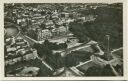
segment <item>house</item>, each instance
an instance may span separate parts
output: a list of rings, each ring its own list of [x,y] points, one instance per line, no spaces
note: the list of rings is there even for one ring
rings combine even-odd
[[[61,17],[69,18],[67,17],[69,17],[69,13],[63,12],[61,13]]]
[[[24,22],[27,20],[24,18],[21,18],[17,19],[17,24],[21,24],[19,23]]]
[[[5,68],[7,72],[7,75],[9,72],[9,74],[13,72],[15,70],[25,65],[26,64],[22,63],[22,66],[21,65],[20,63],[23,61],[25,61],[34,60],[37,56],[37,52],[36,54],[35,50],[31,49],[31,48],[30,46],[36,42],[36,41],[26,36],[21,34],[20,31],[19,32],[15,34],[11,34],[12,37],[11,38],[9,37],[5,38],[5,48],[7,52],[6,52],[7,54],[5,56]],[[6,32],[8,36],[8,34],[11,32]],[[9,41],[12,39],[13,39],[13,41]],[[12,28],[11,30],[13,31]],[[8,43],[9,42],[11,43]]]

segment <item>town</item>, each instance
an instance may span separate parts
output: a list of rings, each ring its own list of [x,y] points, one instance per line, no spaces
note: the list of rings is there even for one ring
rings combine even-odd
[[[59,77],[72,77],[76,76],[80,77],[95,76],[123,76],[123,37],[122,4],[120,3],[114,3],[110,4],[104,3],[5,3],[4,6],[4,44],[5,76],[8,77]]]

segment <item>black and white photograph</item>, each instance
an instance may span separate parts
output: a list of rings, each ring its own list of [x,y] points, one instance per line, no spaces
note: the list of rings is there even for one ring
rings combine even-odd
[[[124,76],[124,64],[123,57],[124,59],[123,48],[123,3],[119,2],[114,3],[4,3],[4,76],[7,77],[111,77]]]

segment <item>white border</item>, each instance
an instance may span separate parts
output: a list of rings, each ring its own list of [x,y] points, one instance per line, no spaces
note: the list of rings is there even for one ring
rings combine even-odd
[[[127,9],[126,11],[127,7],[127,3],[126,1],[128,0],[62,0],[64,1],[60,0],[2,0],[0,4],[0,19],[1,17],[0,23],[0,47],[1,45],[0,50],[0,67],[1,65],[0,70],[1,70],[0,72],[0,76],[1,80],[127,80],[127,74],[128,76],[127,71],[128,73],[127,68],[127,52],[128,54],[127,47],[128,47],[127,44],[128,46],[127,42],[128,38],[127,40],[127,29],[128,31],[127,24],[127,18],[126,20],[127,14],[126,16],[127,12],[126,13]],[[117,3],[115,2],[119,2],[123,3],[123,32],[124,30],[123,35],[124,54],[123,52],[124,56],[124,76],[122,77],[4,77],[4,58],[3,60],[4,54],[4,48],[3,50],[4,46],[4,22],[3,24],[4,20],[3,22],[4,16],[3,12],[4,13],[3,9],[4,11],[3,4],[6,3]]]

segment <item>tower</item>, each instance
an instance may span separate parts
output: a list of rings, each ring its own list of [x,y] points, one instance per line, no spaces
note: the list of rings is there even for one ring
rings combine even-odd
[[[105,56],[107,61],[111,60],[112,59],[112,55],[110,49],[110,35],[106,35],[107,41],[107,50]]]

